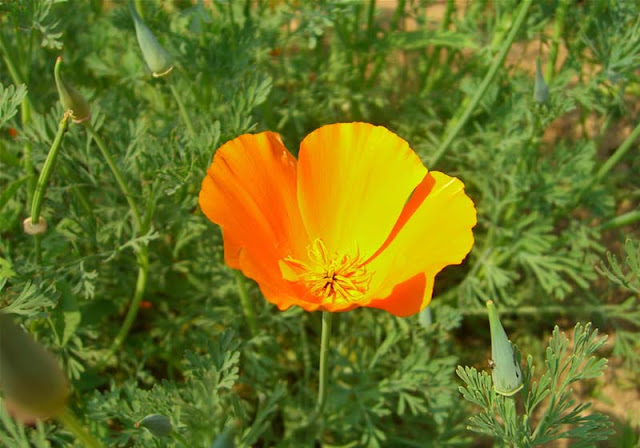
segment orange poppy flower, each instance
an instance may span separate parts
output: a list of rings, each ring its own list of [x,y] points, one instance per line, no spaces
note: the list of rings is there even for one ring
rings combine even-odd
[[[397,316],[409,316],[425,308],[430,303],[435,275],[446,266],[461,263],[473,245],[472,227],[476,224],[476,211],[460,180],[439,172],[429,172],[407,142],[385,128],[365,123],[341,123],[324,126],[311,133],[302,141],[297,161],[285,147],[279,135],[272,132],[246,134],[226,143],[217,150],[203,183],[199,198],[200,206],[205,215],[222,229],[226,264],[256,281],[266,299],[283,310],[295,304],[306,310],[344,311],[363,306],[383,309]]]

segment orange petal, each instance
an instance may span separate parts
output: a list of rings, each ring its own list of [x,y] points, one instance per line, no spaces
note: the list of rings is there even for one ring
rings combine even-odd
[[[303,140],[299,154],[298,175],[298,199],[301,215],[311,241],[320,238],[330,251],[340,252],[357,249],[364,260],[376,251],[389,235],[411,193],[423,178],[427,171],[419,158],[404,140],[385,128],[365,123],[341,123],[324,126],[311,133]]]
[[[413,277],[395,286],[389,296],[384,298],[371,301],[367,306],[382,309],[398,317],[405,317],[415,314],[428,305],[432,294],[434,280],[433,276],[420,273]]]
[[[474,242],[472,229],[476,223],[476,212],[472,200],[464,193],[464,186],[460,180],[438,172],[429,172],[414,192],[388,239],[376,254],[368,262],[368,268],[375,272],[370,287],[369,294],[374,297],[392,297],[394,287],[419,273],[425,273],[427,285],[433,282],[433,277],[446,266],[461,263],[470,250]],[[419,307],[411,306],[415,313],[427,306],[431,296],[430,288],[426,287],[426,293]],[[415,300],[412,295],[408,300]]]
[[[277,261],[288,255],[304,253],[307,240],[298,209],[296,194],[296,160],[285,148],[278,134],[266,132],[259,134],[246,134],[226,143],[217,150],[212,163],[202,184],[199,201],[202,210],[207,217],[222,228],[226,261],[232,268],[240,268],[246,275],[259,283],[271,285],[285,296],[291,293],[291,284],[282,279]]]

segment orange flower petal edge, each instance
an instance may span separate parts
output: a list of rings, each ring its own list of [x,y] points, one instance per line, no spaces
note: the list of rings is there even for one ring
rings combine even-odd
[[[448,265],[461,264],[474,243],[472,229],[476,223],[476,211],[460,180],[438,172],[428,172],[407,142],[386,128],[365,123],[340,123],[323,126],[310,134],[302,141],[298,160],[285,148],[278,134],[270,132],[243,135],[222,145],[216,152],[202,185],[199,201],[202,212],[222,229],[226,263],[257,282],[266,299],[283,310],[296,305],[308,311],[345,311],[364,306],[382,309],[397,316],[411,316],[430,304],[435,275]]]

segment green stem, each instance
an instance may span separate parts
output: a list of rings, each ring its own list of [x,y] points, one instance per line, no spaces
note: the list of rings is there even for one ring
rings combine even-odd
[[[77,440],[82,443],[82,445],[88,448],[102,448],[105,446],[87,430],[69,408],[66,408],[57,418],[66,428],[70,432],[74,435]]]
[[[436,73],[430,77],[429,75],[435,63],[439,61],[442,47],[439,45],[435,45],[427,63],[424,74],[421,80],[421,90],[428,91],[432,87],[436,80],[440,78],[444,66],[440,66]],[[445,9],[442,21],[440,22],[439,31],[444,31],[449,28],[455,5],[454,0],[448,0]]]
[[[57,133],[51,146],[39,177],[31,205],[31,220],[33,225],[37,225],[39,221],[42,202],[43,201],[49,179],[52,173],[59,150],[61,146],[61,142],[68,127],[69,117],[66,113],[58,126]]]
[[[107,352],[100,360],[96,366],[96,370],[101,369],[122,345],[126,339],[133,323],[135,320],[140,307],[140,303],[144,297],[148,276],[149,262],[147,245],[141,246],[137,255],[138,267],[138,274],[135,291],[128,308],[127,312],[120,329],[113,341]]]
[[[247,290],[243,274],[238,270],[234,270],[236,285],[242,308],[252,337],[255,337],[258,333],[258,326],[255,311]]]
[[[135,290],[124,319],[120,329],[107,352],[100,360],[97,365],[97,369],[101,368],[110,358],[123,344],[137,315],[142,300],[146,289],[149,265],[148,248],[146,245],[141,245],[137,252],[138,273]],[[89,121],[84,124],[99,148],[129,205],[134,221],[135,230],[137,234],[142,235],[148,230],[148,220],[143,221],[137,206],[122,174],[106,146],[98,134]]]
[[[553,35],[548,55],[548,61],[545,72],[545,76],[546,82],[550,84],[555,74],[555,69],[560,41],[564,28],[565,19],[569,4],[569,0],[560,0],[556,12]]]
[[[141,216],[135,203],[134,198],[129,189],[118,167],[106,146],[88,119],[84,124],[96,143],[98,147],[114,176],[121,191],[126,198],[134,218],[135,227],[136,232],[143,233]]]
[[[630,225],[640,221],[640,211],[636,210],[627,213],[616,217],[606,222],[599,226],[599,230],[606,230]]]
[[[631,133],[620,146],[601,167],[596,174],[593,183],[602,180],[609,172],[624,156],[633,146],[633,144],[638,137],[640,137],[640,121]]]
[[[321,416],[326,402],[328,381],[328,360],[332,321],[333,313],[324,311],[322,314],[322,328],[320,353],[318,397],[315,412],[318,416]]]
[[[191,138],[194,138],[196,135],[191,119],[185,107],[183,102],[172,81],[169,81],[169,85],[172,93],[178,105],[181,116],[186,125]]]
[[[498,71],[502,66],[509,50],[516,36],[522,25],[533,0],[525,0],[521,5],[513,25],[506,39],[503,43],[499,52],[493,62],[479,87],[459,119],[452,128],[447,127],[450,131],[446,133],[441,144],[430,161],[430,167],[434,167],[450,146],[469,119],[495,77]],[[457,112],[454,117],[458,116]]]

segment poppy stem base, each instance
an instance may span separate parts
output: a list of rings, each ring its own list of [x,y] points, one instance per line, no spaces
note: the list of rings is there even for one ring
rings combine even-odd
[[[315,414],[320,417],[324,408],[326,401],[328,381],[328,360],[332,321],[333,313],[324,311],[322,314],[322,327],[320,352],[319,375],[318,397],[316,407]]]

